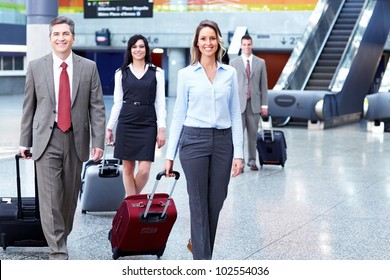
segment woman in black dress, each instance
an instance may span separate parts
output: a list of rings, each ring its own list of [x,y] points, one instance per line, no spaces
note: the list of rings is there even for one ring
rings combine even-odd
[[[155,66],[151,62],[150,51],[147,39],[141,35],[134,35],[128,41],[123,65],[115,72],[114,103],[109,120],[107,125],[106,136],[107,143],[115,143],[114,157],[123,160],[123,180],[127,196],[140,193],[148,181],[151,165],[154,160],[156,143],[159,149],[165,144],[166,111],[165,106],[165,82],[163,70]],[[114,137],[113,129],[116,125],[116,136]],[[135,165],[138,160],[138,167]]]

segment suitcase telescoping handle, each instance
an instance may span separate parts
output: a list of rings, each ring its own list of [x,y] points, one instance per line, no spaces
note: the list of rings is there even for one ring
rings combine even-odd
[[[100,174],[103,175],[104,171],[104,167],[106,163],[106,151],[108,146],[113,144],[109,143],[105,143],[105,147],[102,159],[101,160],[101,165]],[[120,160],[119,158],[118,161],[117,165],[119,166],[121,161]],[[119,173],[119,168],[117,168],[116,173]]]
[[[272,119],[270,115],[267,116],[268,121],[267,121],[269,124],[269,129],[264,129],[263,127],[263,123],[264,121],[263,116],[260,116],[260,130],[262,139],[264,142],[264,138],[265,130],[269,130],[271,135],[272,143],[274,140],[274,136],[272,123]]]
[[[20,168],[20,164],[19,162],[21,157],[23,156],[19,153],[15,155],[16,164],[17,194],[17,198],[18,210],[17,217],[18,219],[22,219],[22,198],[21,189]],[[34,168],[35,198],[35,215],[38,220],[40,217],[39,209],[38,188],[37,177],[36,164],[34,160]],[[32,153],[27,153],[26,156],[28,157],[32,157]]]
[[[157,174],[156,179],[152,192],[149,196],[149,197],[145,212],[144,213],[144,218],[146,218],[150,208],[151,207],[154,196],[159,182],[162,177],[165,176],[166,172],[164,171],[162,171]],[[170,192],[166,204],[165,202],[165,206],[161,215],[161,219],[165,215],[168,207],[170,203],[171,197],[177,182],[180,176],[180,173],[177,171],[171,171],[172,174],[175,174],[175,180],[172,187]]]

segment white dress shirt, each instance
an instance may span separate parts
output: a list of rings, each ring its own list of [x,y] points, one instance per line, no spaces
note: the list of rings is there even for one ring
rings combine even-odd
[[[70,96],[72,101],[72,91],[73,71],[73,67],[72,52],[68,57],[65,61],[64,61],[56,56],[53,51],[53,64],[54,84],[55,93],[56,107],[56,122],[58,118],[58,97],[59,91],[60,75],[62,71],[62,69],[61,64],[64,62],[68,65],[66,69],[67,72],[69,77],[70,87]]]

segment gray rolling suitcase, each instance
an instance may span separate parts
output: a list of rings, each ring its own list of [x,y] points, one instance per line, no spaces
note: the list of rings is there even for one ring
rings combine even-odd
[[[90,160],[85,163],[82,176],[82,188],[80,193],[81,211],[82,213],[91,212],[104,212],[117,211],[120,205],[123,201],[125,197],[125,191],[122,178],[123,167],[120,159],[105,159],[105,156],[103,159],[97,162]]]

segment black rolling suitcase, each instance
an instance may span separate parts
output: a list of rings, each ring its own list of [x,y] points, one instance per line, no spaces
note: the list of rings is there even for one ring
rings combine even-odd
[[[263,120],[261,116],[261,122],[262,122],[260,131],[257,134],[257,149],[259,156],[259,160],[261,167],[265,164],[278,165],[284,166],[287,159],[287,147],[286,142],[283,131],[277,130],[272,129],[272,121],[269,115],[269,128],[265,129],[263,127]]]
[[[21,247],[44,247],[48,245],[44,236],[41,224],[39,210],[38,194],[36,172],[35,173],[35,197],[22,197],[21,192],[20,167],[19,162],[21,157],[18,153],[15,157],[16,163],[17,187],[17,197],[2,197],[0,207],[0,229],[1,245],[5,251],[8,246]]]

